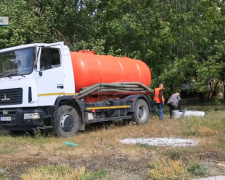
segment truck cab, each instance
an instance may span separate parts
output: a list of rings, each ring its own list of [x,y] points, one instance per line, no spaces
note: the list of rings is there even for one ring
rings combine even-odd
[[[57,43],[47,44],[39,43],[17,46],[0,50],[0,125],[7,130],[13,131],[16,130],[23,130],[21,131],[32,130],[38,127],[51,128],[51,112],[55,105],[57,98],[66,95],[75,95],[75,88],[73,72],[70,56],[69,48],[62,43],[64,42],[59,42]]]

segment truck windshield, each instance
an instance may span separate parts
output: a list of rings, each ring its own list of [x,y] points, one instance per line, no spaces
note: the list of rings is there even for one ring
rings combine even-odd
[[[15,76],[20,75],[26,75],[32,73],[35,56],[34,53],[35,52],[33,47],[30,48],[22,49],[0,53],[0,78],[5,77]]]

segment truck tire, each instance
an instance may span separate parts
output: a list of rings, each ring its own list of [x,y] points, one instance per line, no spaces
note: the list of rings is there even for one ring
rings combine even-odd
[[[53,125],[53,129],[56,135],[60,137],[67,137],[75,135],[78,131],[79,130],[80,120],[79,116],[77,112],[73,107],[64,105],[58,108],[55,119]]]
[[[150,115],[149,110],[149,109],[148,105],[145,100],[141,99],[137,100],[134,106],[134,113],[132,113],[132,120],[134,121],[138,124],[146,124],[149,120]]]

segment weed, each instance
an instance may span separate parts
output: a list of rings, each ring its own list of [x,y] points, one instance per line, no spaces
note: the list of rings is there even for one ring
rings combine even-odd
[[[174,149],[173,151],[168,152],[169,156],[169,158],[173,160],[177,160],[180,159],[184,152],[178,149]]]
[[[201,136],[211,136],[215,135],[215,131],[208,127],[204,126],[202,128],[201,126],[198,130],[198,134]]]
[[[186,130],[182,132],[182,135],[187,136],[196,136],[199,134],[192,129],[188,129],[190,130]]]
[[[12,154],[18,152],[16,149],[9,146],[7,146],[3,147],[0,151],[0,154]]]
[[[10,154],[18,152],[18,150],[15,145],[15,144],[9,142],[5,142],[1,147],[0,145],[0,154]]]
[[[181,121],[183,125],[186,128],[180,133],[186,136],[210,136],[223,134],[225,127],[225,121],[220,117],[223,117],[223,114],[220,112],[213,111],[207,116],[203,118],[197,117],[192,117],[186,118]]]
[[[163,159],[159,159],[155,161],[149,163],[151,169],[150,172],[151,179],[158,180],[164,180],[169,179],[178,180],[185,179],[188,175],[187,169],[186,168],[183,164],[182,161],[178,161],[170,160],[167,161]]]
[[[38,180],[52,180],[67,179],[86,180],[93,180],[98,178],[103,177],[106,175],[106,171],[103,170],[99,171],[96,173],[87,172],[84,167],[73,169],[67,165],[59,165],[55,166],[43,166],[35,168],[30,169],[27,174],[22,174],[21,176],[22,180],[31,180],[29,179]]]
[[[41,138],[45,137],[45,134],[42,133],[41,130],[35,130],[33,133],[35,138]]]
[[[88,179],[88,180],[92,180],[104,178],[107,174],[107,171],[104,169],[100,169],[99,171],[92,173],[90,173],[90,175]]]
[[[147,144],[139,144],[141,143],[137,144],[141,147],[148,149],[152,149],[151,150],[155,149],[155,147]]]
[[[177,160],[181,158],[181,154],[177,152],[173,152],[173,154],[172,152],[170,158],[173,160]]]
[[[188,172],[193,175],[198,176],[199,176],[203,177],[208,175],[209,173],[207,168],[201,163],[195,163],[191,165],[188,167]]]
[[[218,137],[218,144],[219,148],[220,148],[225,151],[225,140],[224,136],[220,136],[222,137]]]
[[[0,173],[0,180],[8,180],[10,179],[5,176],[7,175],[1,175]]]

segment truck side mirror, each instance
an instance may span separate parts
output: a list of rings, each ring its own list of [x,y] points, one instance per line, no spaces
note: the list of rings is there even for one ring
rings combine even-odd
[[[43,72],[41,71],[39,71],[39,76],[42,76],[43,74]]]

